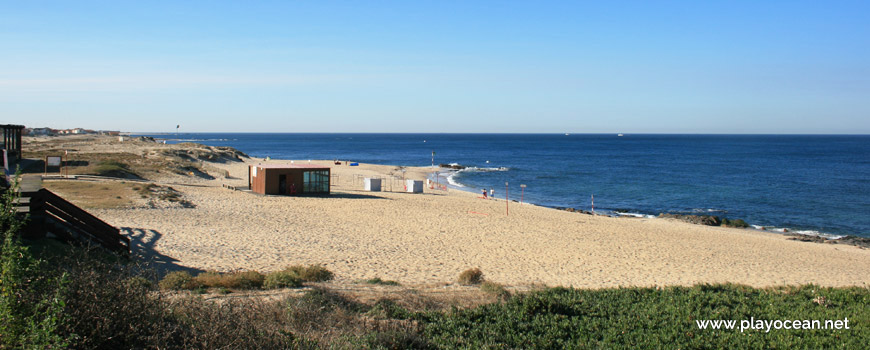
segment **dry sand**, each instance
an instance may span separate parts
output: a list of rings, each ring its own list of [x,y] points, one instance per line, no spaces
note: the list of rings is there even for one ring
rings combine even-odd
[[[229,170],[233,179],[197,180],[195,186],[173,185],[197,208],[127,209],[99,209],[91,212],[130,234],[138,251],[172,262],[173,266],[222,271],[249,269],[271,272],[292,264],[322,264],[334,272],[339,282],[378,277],[412,285],[452,282],[466,268],[479,267],[489,280],[515,286],[538,284],[595,288],[623,286],[685,285],[728,282],[759,286],[812,283],[828,286],[867,286],[870,281],[870,250],[852,246],[798,242],[779,234],[759,231],[694,225],[666,219],[615,218],[574,213],[530,205],[510,204],[510,213],[506,216],[504,200],[481,200],[475,192],[426,190],[423,194],[362,191],[363,186],[355,177],[401,175],[396,166],[362,165],[358,167],[332,165],[332,161],[314,161],[331,167],[338,178],[329,197],[265,196],[222,188],[221,184],[247,186],[247,164],[239,163],[211,164]],[[424,179],[430,168],[408,168],[408,178]],[[251,158],[248,163],[266,163]]]

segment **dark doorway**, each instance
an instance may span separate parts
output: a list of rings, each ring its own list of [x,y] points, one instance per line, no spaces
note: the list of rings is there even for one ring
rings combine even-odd
[[[287,176],[285,175],[279,175],[278,182],[279,190],[278,188],[278,193],[281,194],[287,194]]]

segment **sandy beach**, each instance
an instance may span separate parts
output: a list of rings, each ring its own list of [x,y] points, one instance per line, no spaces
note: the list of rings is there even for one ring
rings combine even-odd
[[[134,253],[170,262],[173,266],[206,270],[229,271],[252,269],[271,272],[293,264],[322,264],[335,273],[338,282],[380,277],[411,285],[450,283],[466,268],[479,267],[488,280],[514,286],[543,285],[591,288],[626,286],[656,286],[730,282],[760,287],[810,283],[828,286],[867,286],[870,281],[870,250],[845,245],[798,242],[780,234],[753,230],[703,226],[668,219],[622,218],[589,215],[512,202],[507,215],[504,200],[483,200],[476,193],[426,188],[423,194],[401,193],[395,181],[391,192],[365,192],[359,178],[402,176],[399,167],[363,164],[359,166],[334,165],[332,161],[314,161],[310,163],[331,166],[334,176],[331,196],[322,197],[266,196],[223,188],[223,184],[246,188],[248,164],[267,163],[264,159],[244,158],[242,162],[202,163],[212,169],[225,169],[231,177],[211,179],[168,177],[156,181],[171,186],[196,207],[173,206],[154,208],[140,206],[118,209],[89,209],[93,213],[128,234],[135,244]],[[129,152],[148,157],[149,150],[185,147],[151,142],[111,142],[80,144],[77,152]],[[424,180],[432,168],[406,168],[405,177]],[[272,164],[290,163],[290,160],[268,160]]]

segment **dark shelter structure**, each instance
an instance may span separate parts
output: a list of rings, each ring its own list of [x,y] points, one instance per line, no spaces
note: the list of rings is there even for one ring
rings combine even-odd
[[[249,166],[249,187],[254,193],[276,195],[330,194],[330,168],[316,165],[275,164]]]
[[[10,162],[21,160],[22,138],[22,134],[25,127],[21,125],[4,124],[0,126],[3,130],[3,144],[2,149],[4,149]]]

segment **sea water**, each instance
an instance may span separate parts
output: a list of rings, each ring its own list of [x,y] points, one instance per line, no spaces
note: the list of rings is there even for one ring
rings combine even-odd
[[[152,135],[172,142],[191,141],[214,146],[231,146],[256,157],[269,157],[277,159],[335,159],[378,164],[425,166],[454,163],[468,168],[460,171],[442,171],[438,180],[450,183],[453,188],[476,192],[492,188],[500,199],[509,191],[510,199],[546,206],[591,210],[593,194],[596,211],[638,216],[671,213],[710,215],[744,220],[752,225],[781,228],[813,234],[870,236],[870,135],[715,135],[563,134],[332,134],[298,133],[291,134],[197,133]]]

